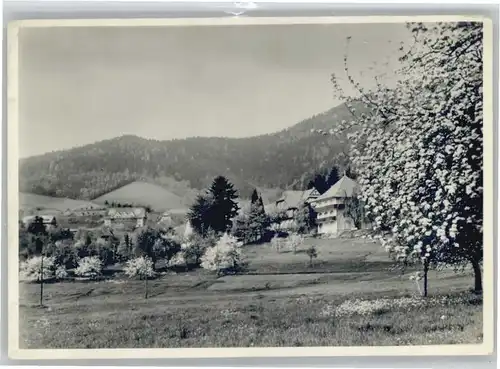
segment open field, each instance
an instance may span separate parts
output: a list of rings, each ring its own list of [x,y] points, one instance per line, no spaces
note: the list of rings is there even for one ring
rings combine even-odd
[[[136,181],[108,193],[94,200],[97,204],[104,204],[106,200],[110,203],[114,202],[123,203],[127,203],[144,206],[148,205],[157,210],[162,210],[184,208],[189,206],[187,200],[158,185],[145,182]]]
[[[97,203],[81,200],[77,200],[65,198],[52,197],[29,193],[20,193],[19,194],[19,207],[24,210],[41,208],[40,214],[56,214],[71,209],[83,207],[98,207]]]
[[[268,245],[248,246],[246,252],[249,264],[248,274],[218,278],[201,270],[175,274],[168,273],[148,283],[149,298],[144,300],[144,282],[127,280],[121,277],[99,282],[68,282],[45,285],[45,308],[37,307],[39,285],[23,283],[20,288],[20,346],[25,348],[184,347],[250,346],[389,345],[465,343],[480,343],[482,336],[482,307],[481,302],[470,298],[467,292],[473,281],[470,274],[455,274],[449,271],[430,273],[430,297],[426,303],[418,297],[407,299],[417,293],[415,283],[399,272],[389,270],[390,264],[379,245],[363,240],[309,240],[305,243],[317,243],[318,258],[311,269],[308,265],[308,259],[304,253],[283,252],[279,254]],[[369,300],[375,306],[390,298],[390,308],[381,308],[364,315],[355,309],[348,317],[334,312],[347,301],[355,299]],[[465,297],[458,303],[451,298],[448,303],[441,300],[444,295]],[[361,306],[359,302],[353,301],[349,306]]]

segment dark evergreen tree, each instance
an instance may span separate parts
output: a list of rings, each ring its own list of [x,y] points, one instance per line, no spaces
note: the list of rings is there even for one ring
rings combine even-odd
[[[326,178],[326,183],[328,187],[329,188],[335,184],[336,183],[337,183],[340,178],[339,177],[339,173],[337,168],[335,167],[333,167],[330,172],[327,179]]]
[[[330,188],[329,187],[324,175],[320,174],[316,174],[313,181],[313,186],[311,186],[311,188],[313,187],[317,189],[320,194],[322,194],[328,190]]]
[[[32,250],[32,254],[41,255],[43,251],[43,248],[47,238],[47,230],[42,217],[36,216],[32,222],[28,225],[27,230],[31,237]]]
[[[302,203],[299,208],[295,216],[295,220],[297,225],[297,232],[300,234],[306,234],[312,232],[316,227],[316,213],[310,204],[306,203]]]
[[[204,194],[197,196],[189,211],[187,216],[192,226],[194,231],[200,235],[204,236],[211,228],[211,222],[214,200],[210,194]]]
[[[251,196],[251,204],[255,204],[259,200],[259,196],[257,190],[258,189],[254,189]]]
[[[220,232],[220,233],[228,231],[232,225],[232,219],[237,215],[239,208],[235,200],[237,199],[237,192],[234,188],[233,184],[229,182],[224,176],[218,176],[213,181],[209,191],[211,194],[213,199],[213,203],[211,211],[210,224],[212,229],[216,232]]]

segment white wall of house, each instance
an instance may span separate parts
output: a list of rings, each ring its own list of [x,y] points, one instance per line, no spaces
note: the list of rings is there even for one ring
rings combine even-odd
[[[332,222],[328,222],[320,223],[318,226],[318,233],[321,234],[337,234],[338,230],[337,229],[337,222],[335,221],[330,221]]]

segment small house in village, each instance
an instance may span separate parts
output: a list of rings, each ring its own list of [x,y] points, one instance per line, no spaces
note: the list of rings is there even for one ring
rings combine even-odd
[[[104,220],[104,225],[110,227],[114,226],[133,227],[137,228],[142,227],[146,224],[147,216],[145,208],[110,208]]]
[[[282,213],[285,219],[283,219],[277,227],[284,230],[292,228],[295,226],[295,219],[294,219],[298,209],[304,204],[309,204],[321,194],[314,188],[304,191],[284,191],[281,197],[271,206],[266,206],[266,212],[271,212],[276,211]]]
[[[318,227],[318,234],[325,234],[336,235],[343,231],[356,229],[354,222],[350,217],[345,214],[346,199],[354,197],[359,189],[358,183],[345,175],[322,195],[311,201],[311,205],[317,214],[316,220]]]
[[[50,227],[57,223],[55,216],[51,215],[29,215],[31,216],[26,216],[22,218],[22,221],[25,226],[27,226],[31,223],[33,222],[36,217],[42,218],[43,222],[43,223],[46,227]]]

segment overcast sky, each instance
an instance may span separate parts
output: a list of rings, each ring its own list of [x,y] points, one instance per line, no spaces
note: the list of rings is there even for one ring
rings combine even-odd
[[[183,27],[31,28],[21,30],[19,38],[19,53],[20,155],[24,157],[85,144],[126,134],[133,134],[148,138],[167,139],[195,136],[218,136],[241,137],[274,132],[293,125],[304,119],[339,104],[333,97],[330,74],[343,73],[346,36],[352,36],[349,54],[349,65],[355,73],[367,70],[375,62],[381,62],[392,55],[399,42],[410,40],[403,24],[337,25]]]

